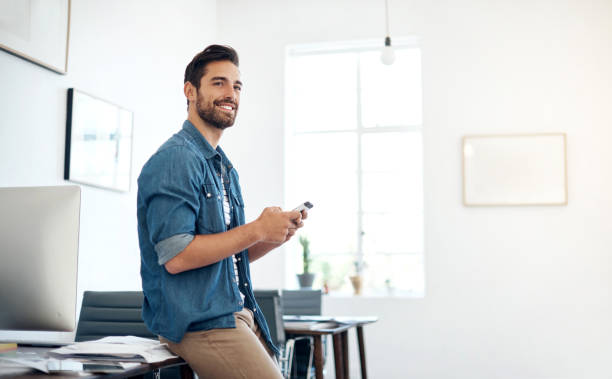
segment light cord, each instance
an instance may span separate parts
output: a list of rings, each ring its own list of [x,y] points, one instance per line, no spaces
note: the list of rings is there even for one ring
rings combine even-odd
[[[388,0],[385,0],[385,12],[386,30],[386,36],[390,36],[389,29],[389,23],[388,6]]]

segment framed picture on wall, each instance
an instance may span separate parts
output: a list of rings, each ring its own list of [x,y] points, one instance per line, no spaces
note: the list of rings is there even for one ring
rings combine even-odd
[[[566,205],[568,201],[567,180],[566,135],[562,133],[515,135],[481,135],[467,136],[463,138],[463,205],[473,206],[520,205]]]
[[[67,74],[71,0],[18,0],[16,1],[0,1],[0,49],[60,74]]]
[[[64,179],[83,184],[125,192],[130,191],[133,130],[133,112],[122,107],[71,88],[68,90]]]

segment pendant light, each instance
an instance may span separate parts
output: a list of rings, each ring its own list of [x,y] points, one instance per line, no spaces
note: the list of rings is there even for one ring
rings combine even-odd
[[[391,40],[389,30],[388,6],[388,0],[385,0],[385,7],[386,35],[384,45],[381,56],[381,60],[383,64],[390,65],[395,61],[395,53],[393,48],[391,44]]]

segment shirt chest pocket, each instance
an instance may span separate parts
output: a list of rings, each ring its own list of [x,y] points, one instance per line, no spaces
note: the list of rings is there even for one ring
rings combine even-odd
[[[223,211],[223,196],[219,191],[216,184],[207,182],[203,184],[200,196],[200,208],[198,216],[197,229],[197,234],[206,234],[219,233],[225,231]]]
[[[239,192],[234,190],[232,193],[233,205],[241,209],[244,209],[244,204],[243,199],[240,193]]]

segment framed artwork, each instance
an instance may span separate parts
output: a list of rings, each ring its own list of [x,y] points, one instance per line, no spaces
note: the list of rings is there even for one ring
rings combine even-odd
[[[468,206],[541,205],[566,205],[568,201],[567,180],[566,135],[562,133],[555,134],[507,135],[484,135],[464,136],[463,141],[463,203]]]
[[[130,191],[133,130],[133,112],[114,104],[71,88],[68,90],[64,179],[83,184],[125,192]]]
[[[0,5],[0,49],[60,74],[67,74],[71,0],[1,0]]]

